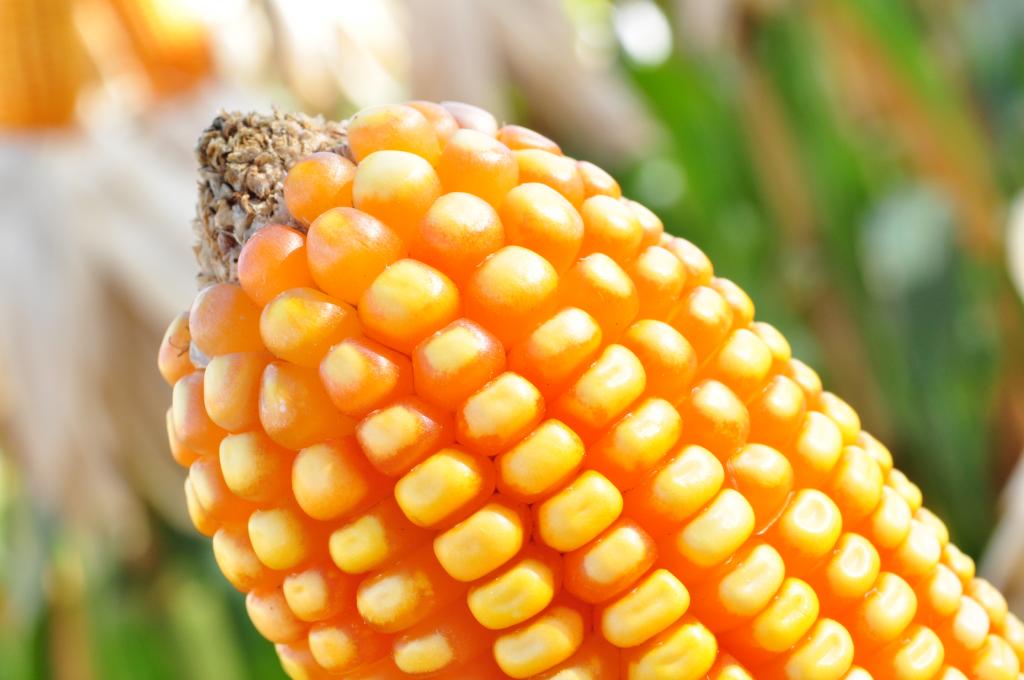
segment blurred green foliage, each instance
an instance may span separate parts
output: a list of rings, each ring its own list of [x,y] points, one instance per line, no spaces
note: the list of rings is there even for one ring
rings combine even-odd
[[[740,18],[734,40],[704,53],[680,47],[662,64],[637,64],[623,54],[620,63],[667,134],[658,155],[616,170],[627,194],[654,207],[672,231],[693,240],[711,255],[719,275],[734,279],[752,293],[760,317],[778,326],[792,342],[795,354],[821,370],[827,385],[859,408],[868,429],[880,435],[967,552],[978,554],[993,524],[993,490],[1009,456],[1001,407],[1020,372],[1021,309],[1007,284],[999,242],[1006,203],[1024,183],[1024,6],[1017,0],[952,1],[861,0],[796,4],[773,15],[751,13]],[[173,530],[154,513],[151,548],[127,562],[114,560],[86,536],[37,510],[0,452],[0,680],[136,680],[144,668],[146,679],[238,680],[282,677],[271,647],[259,638],[246,619],[242,600],[218,574],[206,540]],[[603,0],[585,2],[610,11]],[[586,147],[570,151],[587,158]]]

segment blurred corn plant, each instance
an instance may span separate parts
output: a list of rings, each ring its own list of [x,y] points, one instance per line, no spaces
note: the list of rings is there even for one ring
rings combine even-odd
[[[168,395],[151,368],[159,333],[193,284],[187,225],[194,190],[190,143],[217,106],[298,108],[341,118],[363,105],[409,97],[470,100],[556,137],[573,154],[603,162],[620,178],[627,193],[656,209],[670,228],[706,248],[720,273],[752,291],[760,316],[785,330],[797,354],[821,370],[829,387],[857,406],[868,429],[883,438],[963,547],[978,556],[1001,513],[996,497],[1024,445],[1024,339],[1021,304],[1010,280],[1024,281],[1024,217],[1005,235],[1011,197],[1024,186],[1024,10],[1019,0],[718,0],[341,0],[327,4],[311,0],[0,0],[0,122],[7,130],[63,127],[53,135],[7,136],[0,150],[0,177],[9,211],[0,263],[0,302],[0,679],[281,678],[271,650],[248,625],[241,600],[218,575],[207,542],[196,539],[182,514],[181,475],[163,451],[161,409]],[[1006,518],[984,567],[1024,606],[1024,541],[1015,527],[1024,519],[1024,471],[1006,488]],[[66,61],[31,46],[40,37],[63,44]],[[48,74],[55,89],[47,108],[32,87]]]

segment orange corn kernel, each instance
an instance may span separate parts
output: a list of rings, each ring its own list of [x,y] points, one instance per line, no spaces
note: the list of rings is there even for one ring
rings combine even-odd
[[[827,485],[828,492],[839,508],[846,523],[851,524],[858,522],[875,510],[881,500],[884,483],[881,471],[876,462],[862,449],[856,446],[846,446]]]
[[[773,326],[764,322],[756,321],[750,324],[751,330],[757,334],[760,339],[766,343],[773,357],[772,373],[778,373],[784,371],[792,357],[791,347],[787,339]]]
[[[991,619],[994,626],[998,628],[1002,627],[1008,614],[1008,604],[1004,596],[987,581],[980,578],[973,578],[966,588],[967,594],[979,603],[985,610]]]
[[[684,585],[670,572],[664,569],[655,569],[648,574],[631,590],[606,605],[600,613],[600,627],[604,637],[618,647],[632,647],[642,644],[680,619],[690,606],[690,596]]]
[[[493,456],[509,448],[523,438],[539,424],[544,414],[544,400],[538,390],[526,379],[512,372],[506,372],[492,380],[467,399],[457,413],[456,426],[456,439],[472,450]]]
[[[459,124],[453,115],[442,106],[434,102],[419,100],[405,102],[405,105],[417,110],[426,118],[433,128],[439,142],[442,148],[459,129]]]
[[[798,384],[804,392],[808,403],[812,407],[817,405],[822,392],[822,385],[821,380],[817,373],[806,364],[794,358],[789,363],[786,375]]]
[[[335,529],[330,535],[328,547],[332,560],[343,572],[351,574],[362,574],[381,567],[398,558],[429,539],[430,534],[409,521],[393,497],[389,497]]]
[[[285,499],[290,491],[289,474],[294,456],[291,452],[276,445],[259,430],[230,435],[222,440],[219,450],[219,462],[226,485],[238,497],[251,502],[263,503]]]
[[[441,106],[449,112],[456,120],[460,128],[475,130],[491,136],[496,136],[498,129],[498,125],[494,116],[486,110],[471,104],[455,101],[441,101]]]
[[[341,413],[354,418],[361,417],[395,399],[410,395],[413,390],[413,377],[412,364],[406,356],[366,338],[348,338],[329,350],[320,365],[319,376],[331,400]]]
[[[618,518],[622,510],[622,498],[618,489],[607,479],[595,471],[584,471],[575,480],[545,501],[534,507],[538,536],[546,544],[563,553],[575,550],[595,538]]]
[[[406,259],[392,264],[376,278],[360,299],[358,307],[360,320],[367,335],[398,351],[407,354],[423,339],[457,318],[460,305],[460,293],[449,278],[437,270],[416,260]]]
[[[951,616],[959,606],[961,597],[963,593],[963,586],[959,579],[953,571],[943,564],[938,564],[931,575],[913,584],[924,616],[930,615],[940,618]]]
[[[639,311],[639,299],[635,285],[626,273],[613,259],[602,253],[594,253],[581,258],[563,277],[560,298],[563,305],[578,307],[591,314],[601,327],[606,341],[612,341],[618,338],[635,319]]]
[[[599,635],[592,634],[587,636],[577,651],[568,659],[541,674],[535,676],[536,680],[560,680],[564,678],[578,678],[582,680],[619,680],[621,676],[620,660],[618,650]]]
[[[705,286],[698,286],[685,294],[670,323],[683,334],[694,348],[700,363],[711,357],[728,336],[733,326],[733,313],[726,299],[712,288]]]
[[[449,577],[435,558],[430,546],[424,546],[401,560],[365,578],[357,587],[356,604],[360,615],[373,629],[386,633],[393,633],[405,630],[426,619],[460,597],[466,588]]]
[[[721,641],[733,653],[750,665],[759,665],[776,654],[786,651],[799,642],[817,621],[819,612],[819,602],[814,590],[805,582],[797,578],[787,578],[766,608],[743,626],[725,636]]]
[[[195,459],[199,457],[199,454],[184,446],[179,439],[175,430],[173,414],[173,408],[168,408],[165,417],[165,422],[169,447],[172,457],[177,464],[183,467],[188,467]]]
[[[400,235],[407,245],[412,242],[422,219],[430,207],[442,192],[441,182],[437,173],[428,161],[420,156],[405,151],[383,150],[369,154],[357,167],[352,185],[353,207],[377,218]]]
[[[850,614],[849,629],[857,641],[858,650],[866,651],[893,641],[905,631],[912,621],[917,611],[917,600],[913,590],[907,582],[895,574],[888,572],[883,572],[872,589]]]
[[[500,207],[500,215],[508,243],[530,249],[543,257],[560,273],[565,271],[576,261],[584,235],[584,223],[578,211],[564,196],[545,184],[527,182],[516,187],[507,193]]]
[[[728,304],[732,312],[734,328],[746,328],[753,322],[755,311],[753,302],[744,290],[730,280],[719,277],[714,277],[709,286],[721,294]]]
[[[773,358],[767,345],[753,332],[746,328],[739,328],[729,335],[717,353],[704,368],[704,373],[718,380],[730,388],[741,400],[746,401],[761,389],[772,367]]]
[[[814,489],[803,489],[798,491],[779,518],[768,531],[772,543],[782,555],[790,569],[803,572],[817,560],[830,553],[840,537],[842,529],[842,518],[836,505],[826,494]]]
[[[225,283],[215,283],[198,292],[189,314],[189,332],[193,343],[208,357],[235,352],[256,352],[264,349],[259,334],[259,308],[249,299],[238,285]]]
[[[506,124],[497,131],[497,139],[513,150],[534,149],[546,151],[558,155],[562,154],[559,145],[545,136],[533,130],[517,125]]]
[[[282,590],[289,608],[297,618],[308,623],[327,620],[352,607],[356,584],[355,580],[339,571],[332,565],[320,564],[288,575],[283,581]]]
[[[615,179],[608,173],[598,166],[588,161],[577,161],[577,168],[583,182],[585,198],[597,195],[606,195],[615,198],[621,198],[621,188]]]
[[[508,346],[527,334],[553,311],[558,284],[558,276],[551,264],[538,254],[518,246],[506,246],[483,261],[470,278],[465,289],[465,304],[466,316],[482,325]]]
[[[884,647],[865,661],[865,666],[875,677],[896,680],[926,680],[935,676],[942,666],[944,658],[944,649],[942,643],[934,631],[927,627],[914,624],[897,640]]]
[[[446,610],[401,632],[393,642],[393,659],[397,667],[405,674],[412,675],[446,672],[455,672],[486,651],[491,641],[490,636],[483,633],[463,604]]]
[[[217,522],[242,519],[251,508],[237,498],[226,485],[216,456],[203,456],[190,465],[188,476],[196,501],[206,514]]]
[[[449,417],[444,413],[415,398],[403,398],[384,408],[373,412],[360,421],[354,430],[360,446],[372,465],[381,473],[390,476],[402,475],[433,452],[451,440],[452,428]]]
[[[682,430],[682,421],[676,409],[667,401],[655,398],[643,401],[608,430],[588,451],[588,465],[601,472],[622,491],[631,489],[673,449],[680,437]]]
[[[677,237],[664,238],[660,244],[679,258],[687,271],[687,280],[694,286],[703,286],[711,283],[713,276],[713,266],[708,257],[696,245],[685,239]]]
[[[313,658],[319,666],[335,676],[367,665],[382,658],[390,652],[389,638],[367,626],[354,611],[332,620],[314,624],[310,629],[308,635],[308,646]]]
[[[277,295],[288,289],[314,286],[307,259],[306,238],[301,232],[282,225],[269,225],[258,230],[246,241],[239,254],[237,266],[239,282],[246,295],[259,306],[265,305]]]
[[[858,445],[866,451],[878,464],[883,473],[886,474],[893,468],[893,461],[891,453],[883,444],[870,434],[865,431],[861,430],[858,439]]]
[[[172,394],[171,414],[175,437],[181,446],[199,453],[207,453],[216,451],[220,441],[226,433],[208,415],[205,407],[204,390],[204,372],[200,371],[185,376],[176,382]]]
[[[306,242],[308,264],[313,279],[322,291],[354,306],[377,277],[391,264],[405,257],[408,251],[407,245],[393,228],[368,214],[352,208],[336,208],[324,212],[310,226]]]
[[[294,460],[291,472],[292,490],[299,507],[308,515],[314,519],[323,521],[345,517],[372,501],[380,498],[384,492],[384,479],[372,469],[353,436],[308,446],[300,451]]]
[[[768,382],[759,395],[754,398],[748,406],[751,425],[750,440],[770,445],[777,448],[783,448],[791,442],[804,422],[806,411],[806,398],[804,393],[795,382],[783,375],[777,375]]]
[[[186,478],[184,485],[186,508],[190,519],[195,529],[201,534],[211,538],[220,527],[220,523],[202,507],[198,501],[190,479]]]
[[[360,325],[354,308],[346,303],[328,296],[312,288],[300,288],[286,291],[277,296],[264,307],[260,320],[261,338],[268,349],[279,358],[301,366],[316,367],[330,347],[346,338],[360,334]]]
[[[273,588],[253,590],[246,596],[246,608],[249,616],[258,632],[269,641],[277,643],[294,642],[304,637],[307,631],[307,626],[292,613],[288,606],[281,588]]]
[[[353,181],[356,171],[354,164],[346,158],[333,152],[318,152],[294,164],[285,178],[283,191],[285,203],[290,214],[303,224],[308,225],[324,212],[334,207],[351,206],[352,200]]]
[[[692,582],[692,578],[708,571],[729,559],[751,536],[755,525],[755,516],[749,502],[738,492],[732,489],[723,489],[704,509],[681,528],[663,538],[659,546],[660,551],[675,573],[686,582]]]
[[[225,526],[217,530],[212,539],[213,553],[218,566],[225,577],[235,588],[242,592],[248,592],[258,588],[270,586],[279,576],[262,564],[253,549],[245,527]]]
[[[565,589],[583,601],[593,604],[606,601],[627,589],[651,567],[657,557],[657,549],[653,540],[640,525],[630,519],[620,519],[591,542],[565,556]]]
[[[706,380],[697,385],[692,391],[680,411],[687,428],[688,440],[705,447],[724,459],[746,440],[749,430],[749,414],[745,407],[735,394],[723,384],[714,380]]]
[[[181,312],[169,325],[162,339],[158,354],[158,369],[167,384],[171,387],[181,378],[195,370],[191,362],[189,350],[191,339],[189,331],[189,319],[188,312]]]
[[[493,494],[494,486],[494,466],[488,458],[451,448],[445,448],[432,455],[408,472],[395,484],[394,497],[410,522],[422,527],[434,527],[462,519],[474,510]]]
[[[753,680],[753,676],[737,661],[732,657],[724,653],[719,655],[718,659],[708,674],[707,680]],[[861,678],[849,678],[849,680],[864,680]],[[871,680],[870,677],[866,680]]]
[[[506,359],[505,353],[499,341],[480,325],[466,319],[459,319],[438,331],[419,344],[413,353],[412,362],[416,393],[426,401],[446,410],[454,410],[486,383],[504,370]]]
[[[352,433],[353,423],[334,408],[320,381],[316,370],[279,362],[271,362],[263,372],[260,390],[260,420],[268,436],[280,445],[295,451],[317,442],[340,437]]]
[[[641,244],[642,249],[654,246],[659,246],[664,235],[664,226],[661,220],[650,210],[638,202],[623,198],[623,202],[630,208],[640,225],[644,235]]]
[[[832,473],[842,454],[842,436],[840,430],[831,419],[816,411],[809,411],[806,415],[793,443],[787,452],[794,466],[799,486],[818,486]]]
[[[758,671],[758,677],[771,678],[829,680],[839,680],[845,676],[852,664],[854,653],[854,644],[849,632],[840,624],[830,619],[819,620],[812,630],[798,645],[771,664]],[[895,678],[895,676],[880,675],[875,677]]]
[[[584,184],[575,160],[543,150],[533,149],[522,149],[513,152],[518,168],[519,181],[523,183],[536,182],[546,184],[559,192],[575,206],[580,206],[584,200]]]
[[[570,307],[562,310],[540,325],[522,341],[512,347],[508,355],[509,368],[532,382],[546,397],[557,395],[572,380],[582,373],[597,355],[602,343],[602,332],[594,318],[581,309]]]
[[[204,405],[211,420],[220,427],[230,432],[241,432],[259,428],[259,393],[262,374],[269,360],[268,355],[262,353],[242,353],[222,355],[212,358],[204,372]]]
[[[824,392],[819,396],[818,407],[826,416],[832,419],[840,429],[845,444],[849,445],[857,443],[860,432],[860,418],[851,406],[837,396],[829,392]]]
[[[503,226],[494,208],[483,200],[469,193],[455,192],[440,196],[429,209],[419,227],[418,233],[410,252],[411,256],[443,272],[457,283],[461,284],[470,276],[477,265],[489,255],[505,245],[507,228]]]
[[[1002,639],[995,635],[989,635],[981,649],[975,654],[969,667],[972,677],[982,680],[1011,680],[1019,677],[1020,663],[1010,646]]]
[[[895,491],[888,487],[883,487],[881,499],[875,510],[860,524],[859,531],[880,549],[893,549],[900,545],[906,538],[909,533],[912,514],[908,505]]]
[[[621,339],[621,343],[640,359],[647,373],[647,391],[650,395],[663,398],[675,404],[685,397],[696,370],[696,355],[687,340],[676,330],[668,324],[652,319],[643,319],[632,324]]]
[[[809,579],[822,600],[823,607],[830,610],[842,610],[863,598],[876,583],[881,569],[879,554],[873,544],[861,535],[854,533],[845,533],[840,538],[828,559],[809,575]]]
[[[748,444],[740,449],[727,460],[726,468],[735,488],[749,501],[754,511],[757,528],[763,528],[776,518],[787,502],[793,487],[794,474],[791,464],[782,454],[770,447],[759,444]]]
[[[930,573],[941,558],[942,547],[934,533],[925,525],[915,520],[911,520],[909,531],[904,541],[891,551],[883,552],[883,559],[890,567],[894,571],[911,580],[923,577]]]
[[[572,473],[576,471],[584,457],[584,444],[573,431],[557,420],[547,420],[541,424],[515,446],[499,456],[496,461],[498,472],[497,486],[502,493],[523,502],[533,502],[539,500],[566,481]]]
[[[503,143],[490,135],[471,129],[458,130],[448,141],[437,165],[437,172],[445,192],[464,192],[480,198],[496,208],[500,207],[507,193],[517,185],[521,173],[511,150]]]
[[[440,153],[440,145],[433,127],[424,115],[417,109],[406,105],[385,105],[365,109],[356,114],[349,122],[347,128],[347,140],[353,156],[358,163],[374,152],[384,150],[393,150],[410,152],[422,157],[432,164],[436,163]]]
[[[711,573],[710,578],[695,588],[692,599],[692,613],[714,632],[726,631],[737,627],[752,618],[765,609],[779,591],[786,577],[784,562],[778,552],[770,545],[759,540],[754,540],[742,548],[733,558]]]
[[[639,303],[639,318],[663,320],[669,318],[686,283],[686,275],[685,270],[679,260],[664,248],[655,245],[648,246],[629,264],[628,272],[638,291]]]
[[[644,231],[633,209],[623,201],[605,195],[597,195],[586,199],[579,210],[584,223],[584,235],[580,254],[604,253],[622,264],[632,261],[638,253],[644,238]]]

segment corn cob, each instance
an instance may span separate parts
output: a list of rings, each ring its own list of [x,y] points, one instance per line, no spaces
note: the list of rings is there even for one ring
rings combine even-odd
[[[218,237],[201,240],[199,251],[205,277],[215,279],[169,327],[158,367],[174,391],[167,426],[174,458],[189,469],[185,497],[196,528],[211,539],[218,565],[245,597],[254,626],[273,643],[290,678],[492,678],[893,680],[1017,679],[1024,650],[1024,627],[952,542],[942,521],[922,507],[921,491],[893,467],[890,453],[791,351],[780,332],[754,318],[753,302],[690,242],[667,234],[655,214],[624,197],[607,172],[565,156],[553,141],[467,105],[413,102],[363,111],[341,128],[288,117],[220,119],[205,137],[205,175],[232,174],[241,193],[261,187],[260,200],[225,206],[223,187],[209,189],[202,200]],[[210,169],[233,152],[253,164]],[[277,178],[267,157],[277,153],[282,167]],[[278,137],[260,147],[260,130]]]

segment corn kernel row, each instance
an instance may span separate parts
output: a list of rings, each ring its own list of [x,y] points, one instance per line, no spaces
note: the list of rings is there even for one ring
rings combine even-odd
[[[348,124],[348,155],[320,152],[292,167],[282,191],[296,227],[272,225],[255,232],[238,259],[239,284],[212,284],[169,327],[159,354],[160,371],[174,387],[167,427],[173,456],[189,470],[185,500],[198,531],[212,537],[216,560],[229,581],[242,592],[255,627],[276,646],[292,678],[504,677],[667,678],[1018,678],[1024,627],[948,539],[948,532],[847,404],[826,391],[774,328],[754,320],[753,302],[738,286],[714,275],[710,261],[690,242],[666,235],[653,213],[622,197],[615,181],[594,165],[566,158],[555,143],[525,128],[498,125],[487,113],[468,105],[414,102],[364,111]]]

